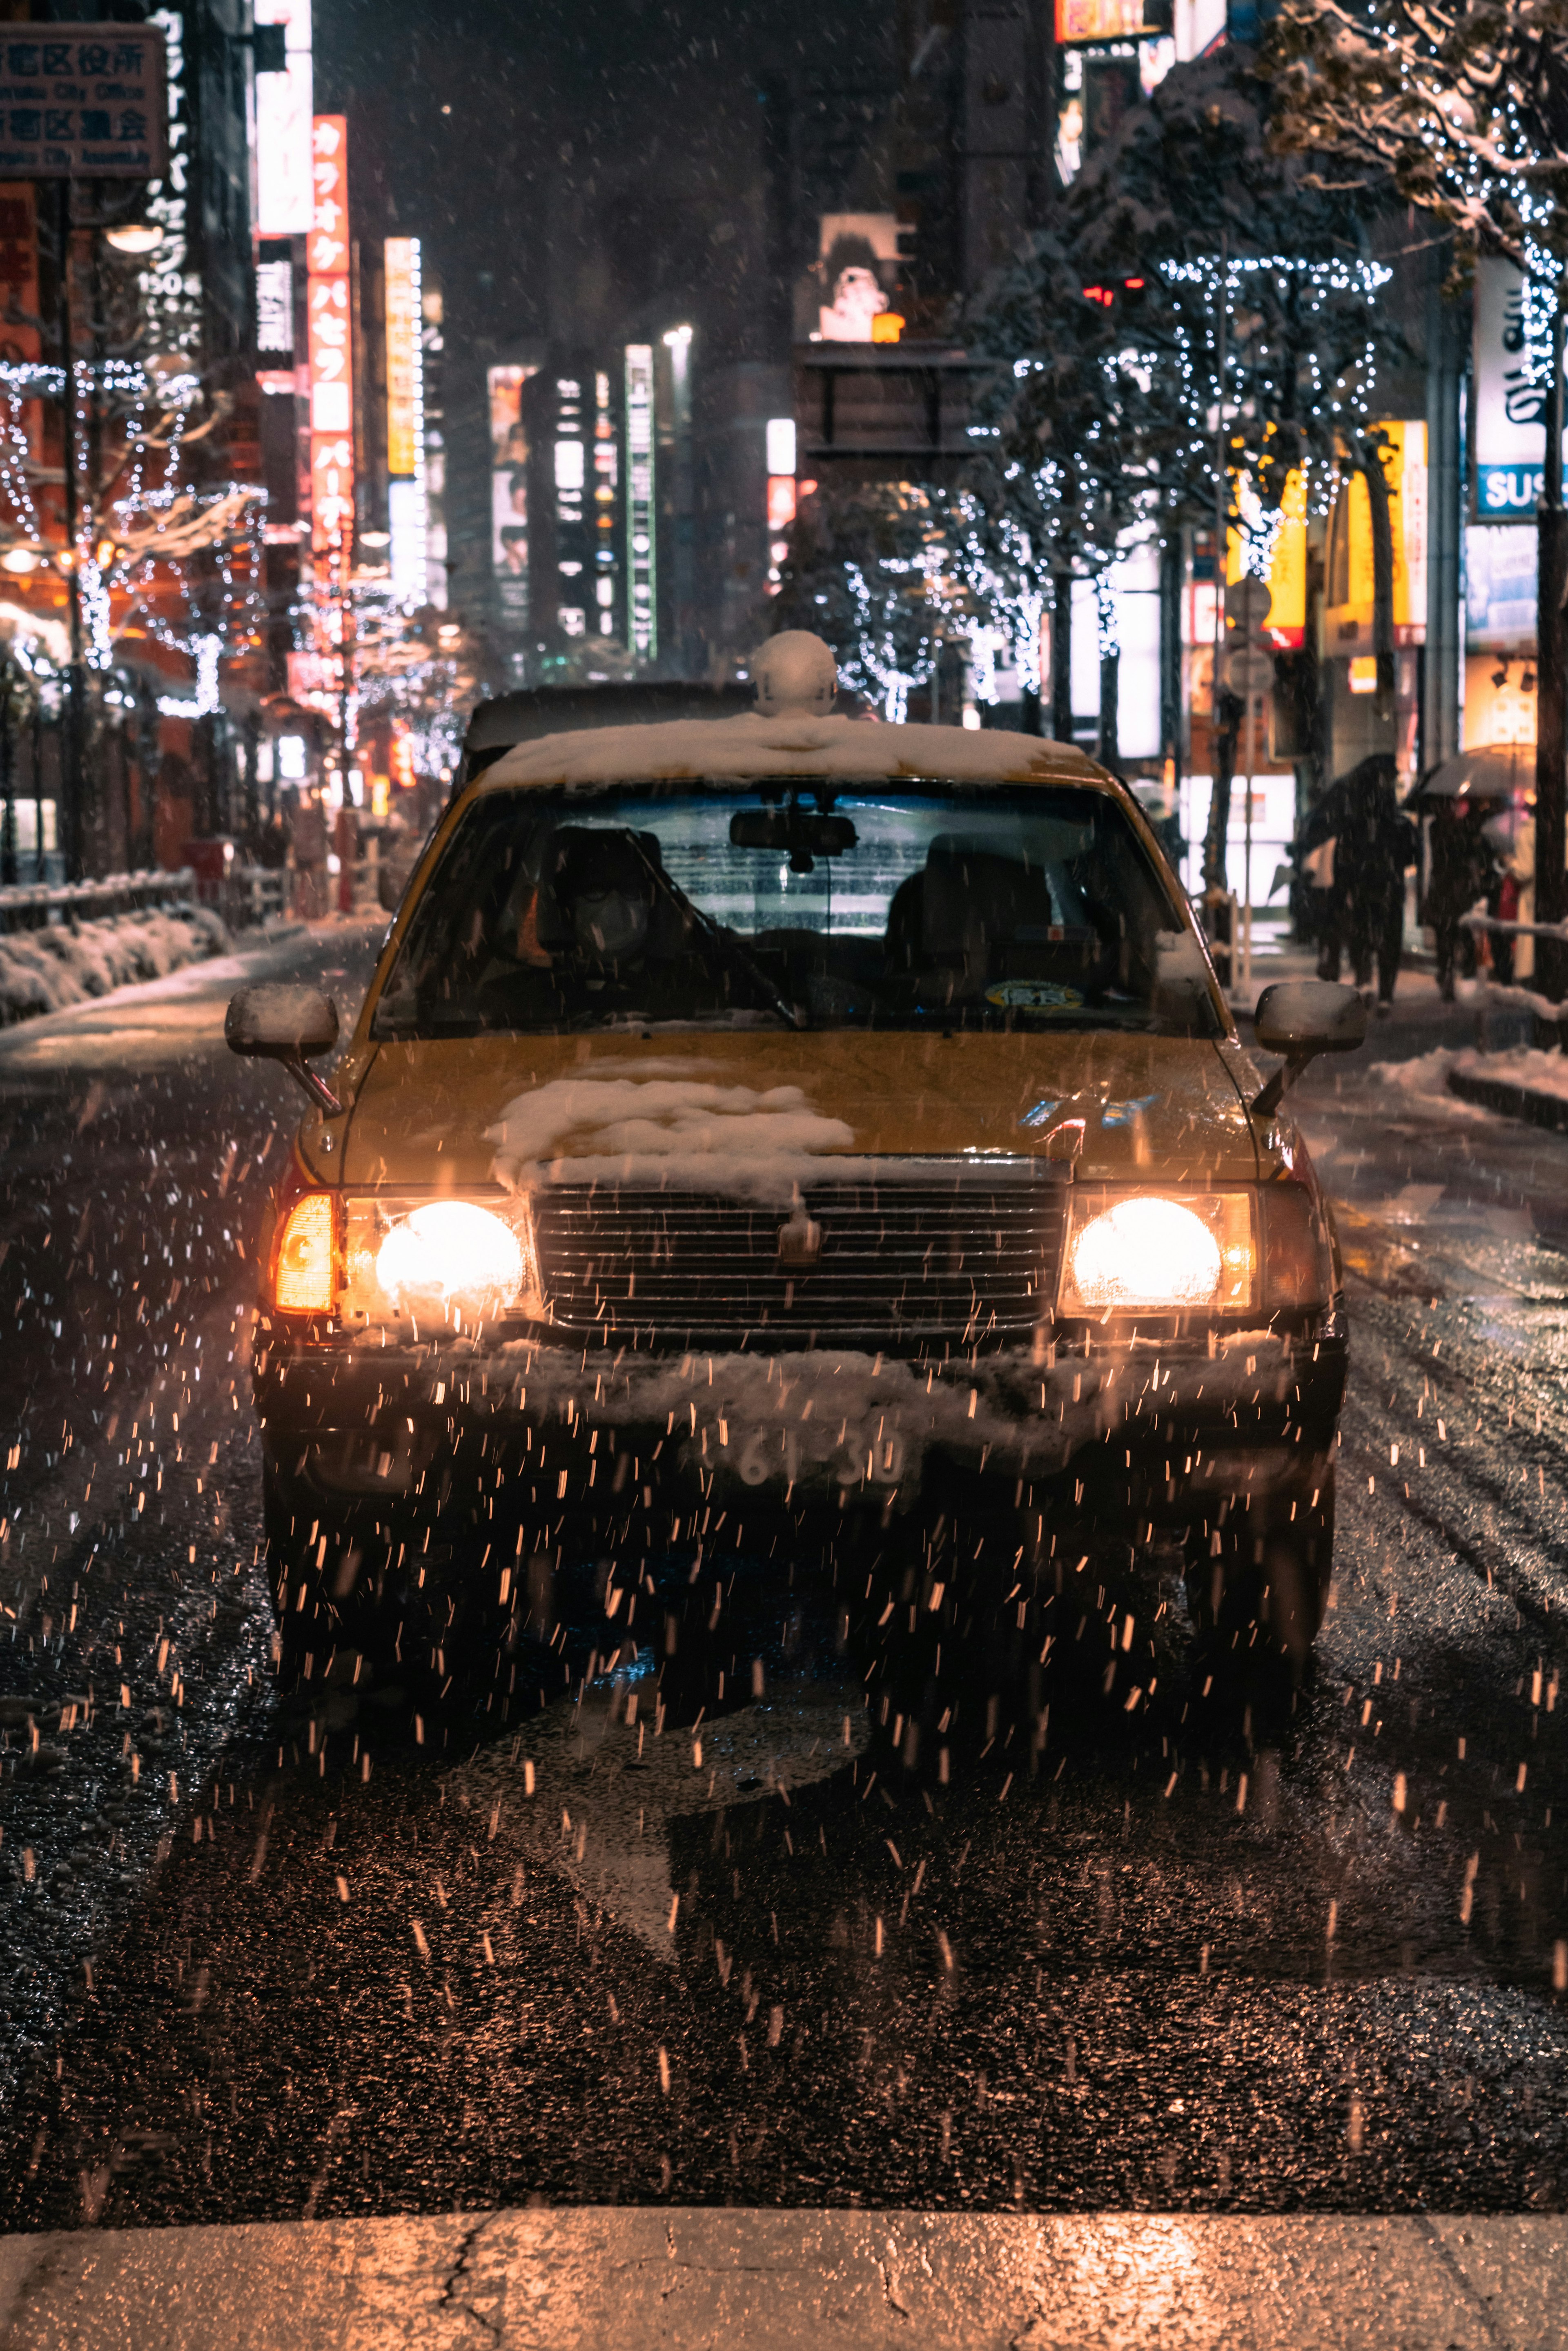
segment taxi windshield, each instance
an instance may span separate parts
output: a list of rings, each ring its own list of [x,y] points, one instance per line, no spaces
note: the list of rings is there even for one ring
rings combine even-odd
[[[1106,1029],[1215,1036],[1221,1027],[1203,951],[1174,893],[1113,797],[1071,786],[972,789],[939,783],[856,784],[851,790],[790,778],[759,785],[619,785],[588,792],[496,791],[477,798],[455,829],[419,899],[373,1016],[378,1038],[771,1024],[816,1029]]]

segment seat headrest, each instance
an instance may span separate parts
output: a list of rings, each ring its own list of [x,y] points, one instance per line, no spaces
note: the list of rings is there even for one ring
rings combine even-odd
[[[1054,911],[1049,878],[1042,868],[952,835],[939,835],[930,843],[925,868],[922,915],[923,941],[927,956],[972,956],[985,955],[989,949],[1046,944],[1061,918]]]

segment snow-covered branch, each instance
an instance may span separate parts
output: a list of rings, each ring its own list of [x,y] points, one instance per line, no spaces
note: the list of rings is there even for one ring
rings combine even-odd
[[[1478,5],[1436,5],[1429,0],[1367,0],[1360,6],[1335,0],[1283,0],[1261,66],[1278,89],[1273,137],[1280,149],[1312,160],[1308,177],[1320,188],[1392,182],[1402,199],[1437,216],[1452,234],[1462,271],[1484,252],[1504,256],[1530,273],[1563,261],[1568,241],[1568,0],[1478,0]]]

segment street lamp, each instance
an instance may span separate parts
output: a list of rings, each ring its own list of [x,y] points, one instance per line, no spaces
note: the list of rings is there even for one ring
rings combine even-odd
[[[158,225],[148,223],[128,223],[105,229],[103,233],[107,243],[115,250],[124,255],[141,256],[155,251],[163,242],[163,231]]]

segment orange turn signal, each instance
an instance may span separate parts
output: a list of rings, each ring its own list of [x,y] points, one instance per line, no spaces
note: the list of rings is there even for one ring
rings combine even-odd
[[[334,1205],[332,1195],[320,1192],[306,1194],[291,1209],[283,1227],[277,1250],[274,1286],[275,1304],[279,1311],[305,1313],[329,1313],[333,1303]]]

